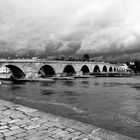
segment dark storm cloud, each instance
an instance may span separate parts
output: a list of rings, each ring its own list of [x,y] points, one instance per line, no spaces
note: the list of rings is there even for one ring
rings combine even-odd
[[[108,1],[100,0],[60,0],[51,0],[13,0],[15,1],[7,0],[0,0],[0,54],[5,53],[6,56],[11,54],[11,56],[15,55],[22,56],[33,56],[38,55],[44,57],[50,55],[57,55],[61,54],[68,55],[77,55],[85,53],[96,54],[94,55],[112,54],[131,53],[140,52],[140,10],[139,8],[140,2],[139,0],[117,0],[106,0]]]

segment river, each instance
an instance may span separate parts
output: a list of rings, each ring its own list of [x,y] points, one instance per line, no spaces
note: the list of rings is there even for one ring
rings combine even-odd
[[[99,127],[114,131],[129,136],[140,139],[140,80],[140,76],[135,77],[119,78],[94,78],[96,77],[84,79],[64,80],[57,80],[53,82],[22,82],[24,83],[18,82],[3,82],[0,88],[0,98],[24,105],[39,109],[57,115],[77,120],[98,126]]]

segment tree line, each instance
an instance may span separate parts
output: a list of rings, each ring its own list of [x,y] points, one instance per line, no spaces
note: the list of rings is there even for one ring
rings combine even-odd
[[[128,67],[129,68],[135,73],[140,73],[140,60],[136,60],[132,63],[133,62],[126,62],[126,63]]]
[[[67,61],[90,61],[90,57],[89,54],[85,54],[81,57],[77,58],[70,56],[71,57],[66,57],[62,55],[58,57],[54,58],[54,60]]]

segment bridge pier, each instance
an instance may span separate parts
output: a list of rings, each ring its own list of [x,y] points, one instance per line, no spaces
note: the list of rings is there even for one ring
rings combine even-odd
[[[39,78],[39,77],[38,73],[33,72],[35,73],[30,72],[28,73],[26,73],[25,78],[26,79],[35,79]]]
[[[83,71],[78,71],[77,74],[77,76],[79,76],[83,75]]]

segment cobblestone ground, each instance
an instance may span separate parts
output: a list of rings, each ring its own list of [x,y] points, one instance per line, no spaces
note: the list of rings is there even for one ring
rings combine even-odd
[[[56,116],[46,113],[38,111],[38,110],[14,104],[10,102],[2,100],[0,100],[0,139],[3,140],[134,140],[134,139],[109,131],[93,126],[86,124],[85,124],[72,120]]]

